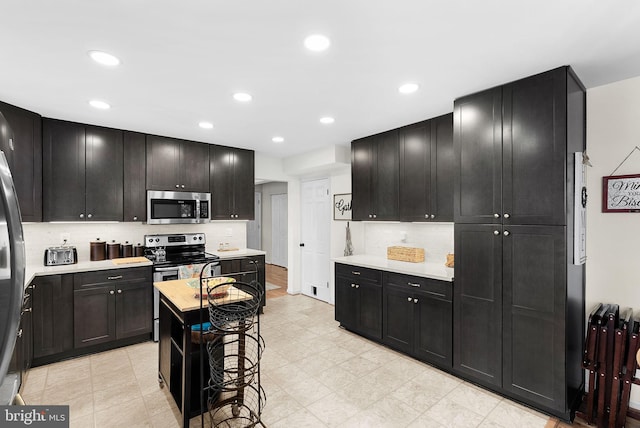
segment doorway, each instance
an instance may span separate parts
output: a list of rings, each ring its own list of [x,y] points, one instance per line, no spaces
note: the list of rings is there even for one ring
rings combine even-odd
[[[248,221],[247,226],[247,247],[252,249],[261,250],[262,242],[261,236],[262,220],[262,208],[261,193],[257,191],[254,194],[254,220]]]
[[[287,194],[275,194],[271,196],[271,206],[272,214],[271,218],[272,224],[272,247],[271,264],[287,268],[287,256],[288,258],[287,243],[288,232]]]
[[[329,191],[329,179],[320,179],[303,182],[301,186],[301,263],[302,293],[326,302],[330,302],[329,277],[330,227],[331,223],[331,207]]]

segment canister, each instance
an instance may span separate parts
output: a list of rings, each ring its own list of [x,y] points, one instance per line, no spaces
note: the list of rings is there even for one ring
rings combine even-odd
[[[107,243],[107,258],[110,259],[120,258],[121,256],[121,247],[120,243],[115,242],[115,240],[112,240],[111,243]]]
[[[134,256],[139,257],[144,256],[145,254],[145,247],[141,243],[137,243],[134,247]]]
[[[105,260],[107,252],[106,249],[106,242],[99,239],[101,238],[97,238],[96,241],[90,241],[90,261],[96,261]]]
[[[125,242],[122,246],[122,257],[133,257],[133,244],[132,244],[127,241],[125,241]]]

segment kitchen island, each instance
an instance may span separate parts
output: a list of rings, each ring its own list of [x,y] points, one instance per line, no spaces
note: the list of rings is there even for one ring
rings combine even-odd
[[[183,427],[189,427],[189,419],[202,413],[207,407],[205,390],[210,376],[205,344],[201,344],[201,336],[197,334],[192,339],[192,326],[202,324],[209,320],[209,316],[206,296],[202,302],[199,297],[195,297],[198,290],[189,286],[189,279],[155,282],[154,287],[160,292],[160,302],[159,373],[159,382],[168,387],[183,416]],[[222,305],[250,299],[250,295],[231,286],[228,295],[216,300],[216,304]]]

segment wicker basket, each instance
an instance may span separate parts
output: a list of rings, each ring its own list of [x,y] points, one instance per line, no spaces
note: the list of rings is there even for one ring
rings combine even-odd
[[[400,246],[393,246],[387,248],[387,259],[400,261],[411,262],[415,263],[424,262],[425,258],[425,253],[423,248],[408,247]]]

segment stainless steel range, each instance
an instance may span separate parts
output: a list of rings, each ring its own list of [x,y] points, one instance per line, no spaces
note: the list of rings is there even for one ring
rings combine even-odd
[[[153,281],[157,282],[188,278],[194,275],[198,275],[204,266],[210,263],[211,270],[210,274],[214,276],[220,275],[219,257],[205,251],[206,243],[206,237],[204,233],[185,233],[183,234],[167,234],[145,235],[144,239],[145,245],[145,256],[153,262]],[[159,341],[159,293],[154,287],[154,340]]]

